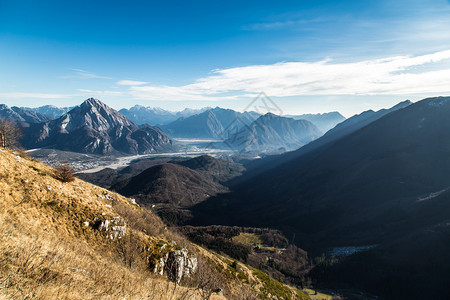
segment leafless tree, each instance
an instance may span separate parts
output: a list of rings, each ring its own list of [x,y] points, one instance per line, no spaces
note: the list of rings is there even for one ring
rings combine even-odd
[[[69,182],[74,181],[75,178],[74,177],[75,172],[70,165],[66,162],[65,163],[57,164],[59,165],[55,166],[55,177],[59,180],[63,182]]]
[[[3,148],[8,148],[15,147],[19,145],[18,141],[23,135],[21,130],[16,123],[8,119],[1,119],[0,117],[0,146]]]

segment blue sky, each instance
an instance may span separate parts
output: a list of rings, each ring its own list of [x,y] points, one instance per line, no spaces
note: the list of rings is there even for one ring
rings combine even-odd
[[[19,106],[38,106],[46,104],[61,106],[77,105],[88,97],[96,97],[117,109],[137,104],[179,110],[186,107],[220,106],[242,110],[261,90],[271,97],[286,114],[334,111],[339,111],[348,116],[370,108],[377,109],[392,105],[405,99],[418,100],[429,96],[450,95],[450,2],[443,0],[414,1],[216,1],[212,0],[196,1],[0,1],[0,103]]]

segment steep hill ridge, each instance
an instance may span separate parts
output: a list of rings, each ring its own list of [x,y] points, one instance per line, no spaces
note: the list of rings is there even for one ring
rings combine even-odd
[[[166,163],[149,168],[141,173],[129,179],[119,182],[112,186],[112,189],[124,195],[135,197],[140,204],[145,205],[156,203],[168,203],[180,207],[189,207],[198,203],[206,199],[210,196],[219,193],[228,191],[225,187],[215,182],[200,172],[191,169],[180,165]]]

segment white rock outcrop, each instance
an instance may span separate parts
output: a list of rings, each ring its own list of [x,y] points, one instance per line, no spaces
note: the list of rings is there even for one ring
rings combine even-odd
[[[119,217],[115,217],[110,220],[103,220],[97,217],[95,218],[94,219],[94,223],[99,225],[97,226],[98,230],[108,232],[109,234],[108,236],[112,239],[119,239],[125,236],[126,234],[126,225],[123,219]]]
[[[169,279],[177,283],[179,283],[184,276],[189,276],[196,272],[198,266],[198,262],[196,257],[189,258],[187,249],[183,248],[182,250],[177,250],[169,252],[167,258],[165,262],[164,269]]]

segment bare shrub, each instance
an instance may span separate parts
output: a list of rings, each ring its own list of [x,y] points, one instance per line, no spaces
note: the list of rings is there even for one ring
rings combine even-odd
[[[131,269],[136,266],[140,263],[140,265],[144,264],[140,258],[139,254],[141,250],[139,244],[139,240],[130,229],[129,232],[123,237],[118,240],[116,250],[121,258],[124,265]]]
[[[15,150],[18,155],[23,158],[29,158],[29,156],[27,150],[25,148],[18,146]]]
[[[159,235],[164,232],[164,225],[158,216],[155,215],[151,212],[144,208],[137,207],[133,205],[128,205],[124,203],[118,201],[114,201],[113,204],[115,211],[125,219],[129,227],[138,231],[142,231],[146,234],[155,236]]]
[[[63,182],[70,182],[74,181],[75,177],[74,176],[75,172],[72,168],[68,163],[62,163],[54,167],[55,171],[55,178]]]
[[[257,300],[258,298],[254,291],[248,286],[247,286],[244,285],[239,288],[238,296],[232,297],[232,299],[241,300]]]

